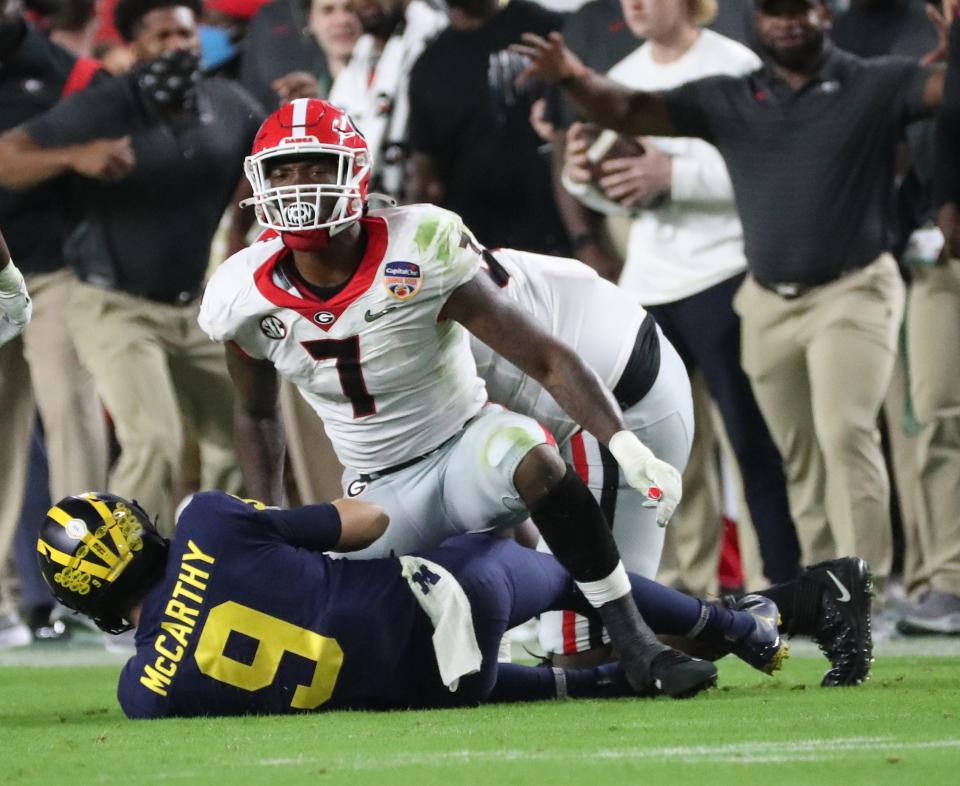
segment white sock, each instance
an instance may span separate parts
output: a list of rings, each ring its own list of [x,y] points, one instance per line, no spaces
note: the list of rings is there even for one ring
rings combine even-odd
[[[576,582],[576,584],[592,607],[598,608],[606,603],[631,593],[631,585],[622,561],[619,561],[615,569],[605,578],[590,582]]]

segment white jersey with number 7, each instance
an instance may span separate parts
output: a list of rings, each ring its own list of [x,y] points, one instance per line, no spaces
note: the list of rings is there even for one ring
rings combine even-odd
[[[212,276],[204,295],[198,324],[215,341],[232,341],[245,355],[270,361],[281,375],[295,384],[323,421],[338,457],[345,466],[370,473],[427,453],[456,434],[487,402],[484,382],[478,377],[466,330],[455,322],[439,320],[439,313],[454,290],[474,277],[482,265],[478,246],[457,215],[427,204],[370,211],[362,221],[369,240],[362,261],[345,287],[327,301],[295,284],[289,272],[293,260],[278,237],[258,242],[231,257]]]

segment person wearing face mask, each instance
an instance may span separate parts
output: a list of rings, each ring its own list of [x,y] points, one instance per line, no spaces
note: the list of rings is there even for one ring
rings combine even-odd
[[[102,182],[87,178],[81,182],[81,221],[66,243],[66,256],[81,280],[63,314],[83,362],[91,369],[97,390],[112,417],[122,452],[110,475],[113,486],[172,515],[172,490],[179,474],[183,418],[206,447],[203,483],[236,491],[239,481],[232,446],[231,389],[223,359],[195,324],[213,234],[237,186],[236,173],[264,112],[238,85],[220,78],[199,78],[198,0],[119,0],[115,10],[116,27],[136,57],[131,73],[112,78],[0,137],[0,186],[21,190],[54,178],[75,166],[74,145],[100,139],[109,148],[108,160],[99,173]]]
[[[244,52],[242,43],[250,20],[265,0],[207,0],[203,6],[204,13],[198,28],[201,51],[201,67],[207,75],[215,74],[233,78],[237,77]]]
[[[591,72],[566,50],[560,37],[527,36],[517,51],[533,59],[525,75],[558,82],[584,116],[622,133],[703,138],[717,147],[727,164],[742,222],[749,274],[733,301],[743,329],[741,359],[773,438],[784,459],[791,507],[805,561],[851,553],[867,558],[882,583],[891,566],[889,483],[875,422],[891,377],[905,290],[889,248],[890,201],[896,146],[906,123],[934,112],[942,101],[944,70],[901,58],[860,59],[831,45],[831,11],[823,0],[759,0],[756,23],[768,65],[746,76],[716,76],[657,93],[625,89]]]

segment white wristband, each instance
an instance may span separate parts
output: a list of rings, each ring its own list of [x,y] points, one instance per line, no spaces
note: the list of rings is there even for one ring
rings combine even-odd
[[[608,449],[621,466],[629,465],[634,462],[645,462],[655,457],[652,451],[641,442],[634,432],[627,430],[621,430],[613,435],[608,444]]]

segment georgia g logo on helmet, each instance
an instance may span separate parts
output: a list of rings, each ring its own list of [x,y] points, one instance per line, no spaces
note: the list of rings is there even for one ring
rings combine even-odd
[[[244,162],[245,173],[253,188],[253,196],[240,204],[253,206],[259,223],[282,234],[326,230],[331,237],[361,218],[364,212],[372,166],[371,156],[365,139],[348,115],[333,105],[318,99],[297,99],[277,110],[266,119],[257,134],[251,154]],[[322,156],[335,157],[336,182],[308,183],[273,186],[269,176],[271,168],[282,162],[294,163]]]

